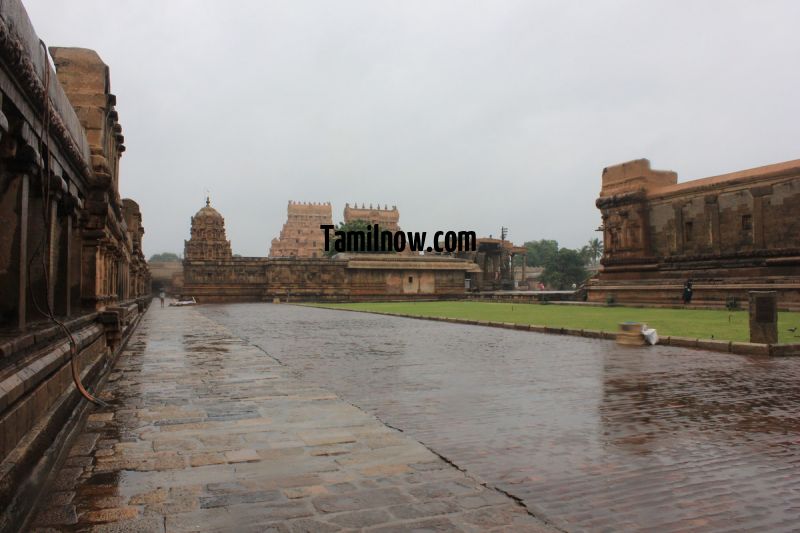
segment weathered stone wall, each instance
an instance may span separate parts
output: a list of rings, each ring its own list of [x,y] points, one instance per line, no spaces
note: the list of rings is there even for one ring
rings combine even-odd
[[[322,258],[310,259],[270,259],[264,261],[265,283],[262,289],[264,293],[264,299],[269,301],[275,298],[306,301],[313,300],[345,300],[349,298],[350,291],[346,269],[347,260]]]
[[[232,258],[224,261],[196,261],[184,260],[183,267],[183,286],[182,295],[186,297],[195,297],[200,303],[262,301],[266,278],[264,258]]]
[[[72,381],[70,344],[56,320],[64,324],[75,340],[75,356],[84,382],[91,390],[104,378],[119,347],[134,328],[147,302],[140,297],[149,292],[149,276],[141,248],[142,216],[137,203],[119,196],[119,159],[125,148],[107,67],[95,52],[86,49],[50,48],[55,72],[19,0],[0,2],[0,531],[18,531],[34,501],[87,402],[81,398]]]
[[[0,344],[0,503],[0,531],[18,531],[33,507],[51,472],[64,459],[63,454],[74,430],[80,426],[80,420],[92,404],[81,397],[73,382],[69,343],[59,327],[42,325]],[[124,344],[135,329],[149,303],[147,299],[141,298],[124,306],[111,308],[64,321],[77,344],[77,361],[81,382],[91,392],[100,388]]]
[[[233,258],[229,261],[184,262],[184,296],[196,298],[200,302],[272,301],[275,297],[285,301],[340,301],[378,299],[449,298],[464,297],[464,274],[474,266],[471,262],[445,258],[411,258],[404,256],[372,256],[368,259],[355,255],[343,258],[292,259],[288,258]]]
[[[639,160],[624,172],[617,167],[604,171],[602,192],[597,204],[602,213],[605,249],[600,274],[589,284],[589,300],[603,301],[610,296],[621,302],[680,303],[682,284],[689,278],[694,282],[694,304],[723,305],[732,298],[746,303],[748,290],[778,289],[781,307],[788,308],[800,307],[800,161],[794,161],[678,184],[675,173],[650,170],[647,160]]]

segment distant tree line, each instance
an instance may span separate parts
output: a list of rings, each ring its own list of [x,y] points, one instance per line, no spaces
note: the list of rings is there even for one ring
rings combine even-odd
[[[182,257],[177,254],[169,252],[164,252],[162,253],[154,254],[150,257],[149,261],[150,263],[165,262],[169,262],[182,261]],[[243,257],[239,254],[232,254],[233,257]]]
[[[544,268],[539,280],[550,288],[560,290],[572,288],[573,283],[577,286],[583,283],[588,277],[587,266],[596,266],[603,252],[603,243],[597,238],[593,238],[580,249],[560,248],[557,241],[545,239],[525,242],[524,245],[527,250],[526,259],[527,266]],[[517,263],[521,264],[521,257]]]
[[[160,253],[154,254],[150,257],[149,262],[153,263],[154,262],[167,262],[180,261],[183,259],[179,255],[169,252]]]

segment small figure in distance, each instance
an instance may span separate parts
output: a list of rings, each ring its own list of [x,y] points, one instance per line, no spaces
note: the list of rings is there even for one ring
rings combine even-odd
[[[692,282],[689,278],[685,283],[683,289],[683,302],[686,306],[691,303],[693,290],[692,289]]]
[[[165,304],[165,293],[163,289],[162,289],[159,294],[161,308],[164,308]]]

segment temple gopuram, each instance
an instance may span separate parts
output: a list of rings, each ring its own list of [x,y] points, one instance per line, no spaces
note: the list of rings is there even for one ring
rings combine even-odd
[[[6,0],[0,3],[0,294],[0,531],[29,530],[23,526],[50,473],[65,459],[59,452],[91,405],[91,392],[79,393],[79,385],[92,392],[106,377],[149,302],[150,278],[142,250],[143,227],[140,206],[133,200],[119,198],[120,160],[125,148],[108,67],[94,50],[75,48],[44,48],[20,0]]]
[[[360,209],[356,203],[352,208],[347,202],[343,214],[345,223],[361,220],[373,225],[378,224],[381,230],[386,230],[394,232],[400,231],[399,220],[399,211],[395,205],[390,210],[387,205],[382,208],[378,205],[374,209],[371,203],[368,208],[362,203]]]
[[[324,241],[321,237],[320,225],[332,225],[332,211],[330,202],[320,203],[295,202],[289,201],[287,212],[287,220],[282,229],[279,237],[272,240],[269,257],[286,257],[309,258],[322,257],[324,253]]]
[[[459,297],[465,295],[465,279],[478,268],[473,261],[443,257],[400,254],[338,254],[332,258],[324,257],[321,251],[324,238],[318,222],[312,235],[310,221],[326,210],[330,218],[330,204],[304,204],[290,203],[290,212],[307,214],[310,219],[296,219],[295,223],[303,222],[309,233],[298,233],[308,242],[321,244],[318,257],[301,256],[297,246],[292,250],[296,254],[283,257],[239,257],[230,255],[230,243],[225,238],[224,218],[207,203],[191,220],[191,238],[185,242],[185,253],[183,265],[183,296],[195,298],[198,302],[283,301],[346,301],[425,298],[436,299]]]
[[[596,203],[601,212],[604,250],[599,273],[587,286],[589,301],[604,302],[664,304],[681,304],[683,284],[691,280],[694,294],[692,304],[715,306],[746,306],[748,290],[774,290],[778,292],[780,307],[787,309],[800,309],[800,159],[678,184],[676,172],[652,170],[648,160],[641,159],[603,169],[601,194]]]

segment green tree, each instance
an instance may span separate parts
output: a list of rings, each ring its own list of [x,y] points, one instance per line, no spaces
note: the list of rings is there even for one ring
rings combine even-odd
[[[549,258],[539,279],[547,286],[553,289],[560,290],[571,289],[573,283],[579,285],[584,282],[588,275],[584,267],[585,263],[579,251],[563,248]]]
[[[598,238],[591,238],[586,246],[588,249],[588,254],[593,264],[597,264],[598,260],[602,257],[603,251],[603,242]]]
[[[181,257],[175,253],[167,252],[162,252],[164,253],[154,254],[150,257],[149,262],[167,262],[180,261]]]
[[[581,258],[584,262],[584,264],[588,264],[593,262],[592,252],[588,245],[584,245],[578,252]]]
[[[557,254],[558,250],[558,245],[557,241],[544,239],[537,241],[529,241],[524,243],[525,248],[527,248],[526,261],[528,266],[539,267],[545,266],[550,258]]]
[[[337,254],[335,243],[338,239],[338,238],[334,236],[334,231],[341,231],[345,232],[352,231],[359,231],[367,233],[367,227],[371,224],[367,221],[359,219],[345,223],[341,221],[336,228],[330,232],[330,250],[324,250],[323,252],[326,256],[331,257]],[[351,251],[347,253],[394,253],[394,251],[389,251],[383,252],[377,251],[369,252]]]

